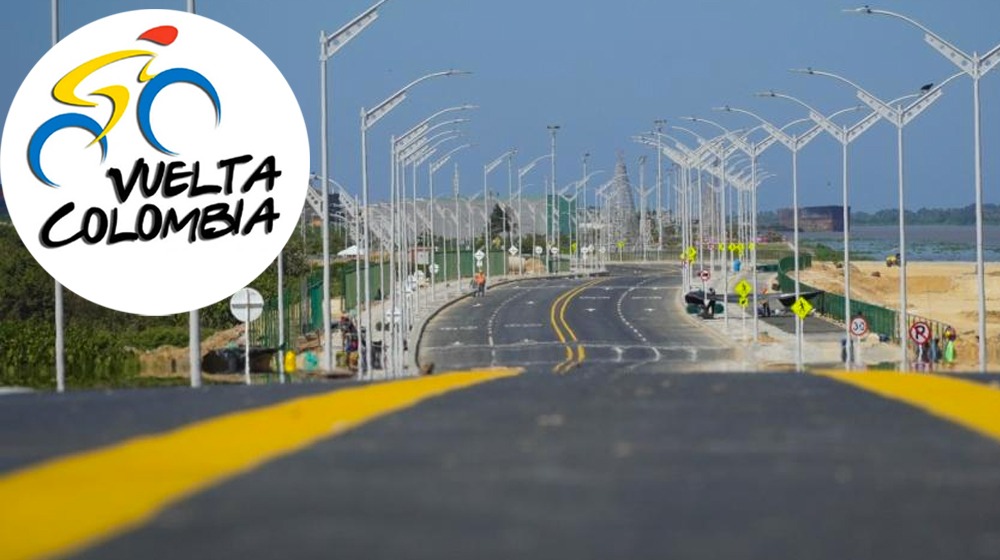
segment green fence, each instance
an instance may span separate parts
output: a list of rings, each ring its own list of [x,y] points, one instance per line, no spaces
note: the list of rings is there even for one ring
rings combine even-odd
[[[862,315],[868,322],[868,331],[885,337],[894,342],[899,342],[901,334],[907,337],[907,333],[899,333],[899,315],[896,310],[855,299],[851,299],[851,315],[855,316]],[[817,313],[840,323],[844,323],[844,295],[822,292],[812,303]],[[778,262],[778,283],[782,292],[795,292],[795,280],[787,273],[795,269],[794,257],[785,257]],[[911,314],[906,317],[908,327],[917,322],[923,322],[929,325],[934,337],[943,339],[945,330],[950,327],[947,323]],[[812,266],[812,256],[802,254],[799,258],[799,267],[804,269]],[[800,283],[799,289],[804,292],[818,291],[814,287]]]
[[[254,345],[269,348],[275,348],[283,341],[287,348],[288,341],[302,334],[322,329],[322,270],[315,270],[306,279],[293,281],[294,286],[286,286],[284,293],[285,313],[285,340],[280,342],[278,334],[278,311],[277,298],[267,299],[260,319],[251,324],[251,335]]]

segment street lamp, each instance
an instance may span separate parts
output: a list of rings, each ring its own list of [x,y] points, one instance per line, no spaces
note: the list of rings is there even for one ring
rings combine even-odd
[[[483,176],[484,211],[486,214],[486,221],[484,233],[485,265],[485,272],[487,277],[490,278],[490,260],[491,230],[491,213],[489,207],[489,195],[487,183],[489,173],[496,169],[505,159],[513,158],[516,153],[516,149],[511,149],[484,166]]]
[[[662,185],[663,181],[662,170],[662,154],[661,150],[657,149],[657,175],[656,196],[657,206],[656,215],[658,248],[658,259],[662,258],[664,228],[663,227],[663,202]],[[655,132],[662,133],[662,128],[666,121],[662,119],[654,120]]]
[[[550,178],[552,191],[550,200],[554,208],[550,208],[548,212],[550,221],[553,217],[551,212],[555,211],[555,219],[549,228],[547,228],[547,241],[549,238],[550,231],[556,235],[554,247],[559,247],[558,231],[557,231],[559,215],[555,190],[556,186],[556,135],[561,126],[556,124],[546,125],[551,135],[550,153],[551,159],[551,173]],[[550,241],[546,250],[546,266],[547,274],[551,274],[550,256],[552,244]]]
[[[903,128],[941,96],[943,86],[963,74],[959,73],[946,79],[940,84],[926,89],[917,99],[907,106],[898,105],[894,108],[891,101],[887,103],[879,99],[855,83],[848,79],[833,73],[806,68],[792,70],[795,72],[828,77],[854,88],[859,99],[874,110],[878,115],[891,123],[897,128],[897,156],[899,223],[900,278],[899,282],[900,302],[899,334],[901,351],[901,371],[908,370],[907,340],[908,323],[906,269],[908,261],[905,251],[904,161],[903,156]]]
[[[855,354],[853,346],[853,338],[850,327],[851,319],[851,308],[850,283],[851,279],[849,242],[850,234],[848,156],[848,146],[880,119],[879,115],[874,111],[852,126],[838,125],[817,110],[801,100],[791,95],[770,91],[762,96],[786,99],[798,104],[807,110],[811,119],[837,140],[842,145],[842,210],[843,232],[844,310],[845,345],[845,367],[850,370]]]
[[[986,309],[986,299],[983,230],[983,177],[982,164],[980,79],[1000,62],[1000,44],[981,56],[974,52],[970,55],[962,51],[930,30],[929,28],[906,16],[896,13],[864,6],[850,11],[856,13],[890,16],[901,20],[925,32],[925,41],[971,77],[973,84],[974,131],[974,163],[975,181],[976,231],[977,247],[976,252],[978,296],[979,365],[980,371],[986,371],[987,364]]]
[[[437,171],[449,162],[452,156],[459,151],[472,147],[475,144],[467,143],[454,148],[438,159],[430,163],[428,167],[429,195],[431,208],[431,252],[432,256],[436,257],[436,241],[434,225],[434,211],[436,208],[434,201],[434,176]],[[431,291],[431,299],[436,301],[436,282],[433,267],[436,263],[436,258],[432,258]],[[444,262],[443,272],[444,278],[448,279],[448,271],[447,244],[445,241],[443,264]]]
[[[332,370],[332,330],[329,301],[330,293],[329,200],[328,180],[329,176],[328,122],[327,111],[328,96],[327,91],[327,61],[344,46],[377,19],[379,7],[388,0],[381,0],[329,36],[321,30],[319,39],[320,51],[320,132],[322,203],[323,253],[323,320],[324,344],[322,368],[326,371]]]
[[[522,206],[521,204],[523,186],[523,178],[543,160],[552,157],[552,153],[538,157],[525,166],[520,168],[517,175],[518,183],[518,216],[520,221]],[[518,245],[523,251],[523,244],[522,229],[519,224],[518,233]],[[537,230],[534,223],[534,212],[532,212],[533,218],[533,226],[532,235],[534,240],[537,240]],[[524,271],[524,258],[522,258],[521,265],[521,274],[523,277]]]
[[[470,74],[471,72],[449,70],[425,75],[411,82],[369,110],[362,107],[360,113],[362,185],[362,200],[364,231],[364,245],[363,249],[365,270],[364,278],[366,318],[366,330],[370,338],[373,334],[370,292],[370,273],[369,250],[371,233],[369,219],[369,194],[367,152],[367,131],[383,117],[405,100],[407,94],[410,89],[423,81],[437,77]],[[370,376],[371,368],[372,346],[369,342],[365,347],[366,356],[360,377],[364,378]],[[395,247],[389,249],[394,252]]]
[[[738,112],[753,117],[761,123],[765,131],[775,138],[789,149],[792,155],[793,211],[793,234],[795,275],[794,280],[796,302],[801,298],[800,284],[799,245],[799,238],[798,217],[799,213],[798,196],[798,152],[820,133],[822,129],[817,124],[801,135],[788,135],[782,130],[751,111],[725,106],[723,110],[731,112]],[[798,371],[803,371],[803,344],[802,319],[796,315],[796,367]]]

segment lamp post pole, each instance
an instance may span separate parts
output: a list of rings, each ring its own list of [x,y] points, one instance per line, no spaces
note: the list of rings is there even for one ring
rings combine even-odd
[[[486,222],[484,230],[485,271],[487,278],[491,275],[490,266],[491,224],[491,213],[489,206],[488,175],[500,165],[505,159],[512,158],[516,151],[515,149],[511,149],[500,156],[488,164],[484,165],[483,172],[483,181],[484,211],[486,214]]]
[[[367,131],[383,117],[405,100],[409,89],[426,80],[437,77],[469,74],[469,72],[450,70],[425,75],[415,80],[394,93],[370,110],[361,109],[360,129],[361,135],[362,198],[362,208],[364,227],[364,245],[363,249],[365,269],[364,282],[366,317],[366,330],[369,336],[373,333],[372,326],[369,249],[371,232],[369,220],[369,188],[367,154]],[[365,357],[361,378],[370,377],[371,363],[371,344],[365,344]],[[392,174],[395,174],[394,153],[393,155]],[[390,309],[391,317],[394,322],[394,309]],[[395,251],[395,247],[390,247],[390,255]]]
[[[799,231],[798,222],[799,213],[798,194],[798,152],[820,133],[822,129],[817,124],[801,135],[789,135],[777,127],[756,114],[746,110],[725,106],[723,110],[742,113],[751,116],[760,122],[766,131],[789,149],[792,155],[792,188],[794,264],[795,271],[794,280],[796,302],[801,298],[800,281]],[[801,317],[796,316],[796,365],[797,371],[803,371],[803,321]]]
[[[431,163],[428,167],[429,196],[431,207],[431,251],[432,257],[431,263],[432,270],[437,260],[432,256],[436,255],[436,241],[434,224],[434,174],[441,168],[446,165],[453,155],[459,151],[473,146],[473,144],[465,144],[454,148],[437,160]],[[431,270],[431,297],[432,301],[436,301],[436,283],[435,278],[436,274]],[[447,279],[447,245],[446,243],[444,254],[444,275]]]
[[[321,30],[319,43],[320,49],[320,133],[322,202],[323,256],[323,299],[322,314],[324,338],[324,344],[322,368],[326,371],[332,370],[332,331],[329,299],[330,295],[329,198],[328,180],[329,176],[327,68],[327,61],[346,44],[378,18],[378,8],[388,0],[381,0],[341,28],[328,36]]]
[[[909,95],[894,101],[885,102],[877,98],[866,90],[850,80],[833,73],[807,68],[793,71],[807,74],[828,77],[852,87],[861,101],[870,107],[881,117],[893,124],[897,129],[897,155],[899,243],[900,258],[899,269],[900,274],[899,285],[900,308],[899,312],[900,366],[901,371],[907,371],[909,362],[907,341],[908,329],[907,288],[906,270],[908,259],[905,253],[905,207],[903,145],[903,128],[927,108],[943,94],[942,88],[952,80],[962,75],[961,72],[948,78],[936,86],[926,88],[919,97],[908,106],[891,106]]]
[[[977,247],[976,251],[978,299],[979,367],[980,371],[987,371],[986,300],[983,219],[983,175],[982,164],[980,79],[1000,62],[1000,44],[983,55],[965,53],[918,22],[906,16],[889,11],[870,8],[866,6],[851,11],[857,13],[890,16],[908,23],[925,33],[925,41],[972,78],[973,88],[974,152],[976,231]]]
[[[662,259],[664,229],[663,224],[663,184],[662,161],[662,150],[657,149],[657,175],[656,198],[656,213],[657,235],[658,242],[657,246],[658,254],[658,259]],[[661,118],[654,121],[655,131],[662,134],[662,128],[665,123]],[[682,247],[683,251],[687,247]]]
[[[839,126],[804,102],[790,95],[770,91],[765,96],[786,99],[797,103],[808,111],[811,119],[839,142],[842,148],[842,209],[843,231],[844,311],[845,345],[845,366],[849,370],[854,360],[855,352],[853,345],[853,337],[850,329],[851,317],[851,305],[850,284],[851,280],[849,243],[850,235],[849,191],[848,159],[848,145],[881,118],[876,113],[871,113],[853,126]]]
[[[558,199],[556,193],[556,135],[561,126],[553,124],[547,126],[551,136],[551,149],[550,153],[551,173],[550,177],[551,187],[551,204],[553,207],[549,209],[548,214],[551,222],[551,227],[547,228],[547,240],[551,231],[555,238],[554,243],[548,243],[549,247],[546,248],[546,262],[547,274],[552,274],[550,255],[552,246],[559,247],[558,230],[558,218],[559,214],[558,205]],[[553,220],[553,212],[555,213]]]
[[[521,193],[523,189],[523,178],[541,162],[545,159],[552,157],[552,153],[539,157],[533,160],[528,164],[518,170],[518,215],[520,221],[521,211]],[[537,241],[537,229],[534,220],[534,213],[532,213],[533,219],[532,229],[533,247]],[[518,243],[523,249],[523,241],[521,228],[519,226],[518,235]],[[524,275],[524,258],[522,258],[521,274]]]

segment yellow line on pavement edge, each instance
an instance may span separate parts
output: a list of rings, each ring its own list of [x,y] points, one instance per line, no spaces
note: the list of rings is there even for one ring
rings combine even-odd
[[[908,373],[871,371],[851,373],[828,370],[820,370],[813,373],[861,388],[887,398],[904,402],[939,417],[1000,441],[1000,390],[985,384],[956,378],[925,373]]]
[[[335,391],[205,420],[166,433],[135,438],[118,444],[49,461],[0,477],[0,557],[7,559],[35,559],[70,553],[103,541],[144,524],[167,507],[213,485],[375,419],[411,407],[427,399],[486,382],[520,374],[520,369],[500,368],[429,376]]]

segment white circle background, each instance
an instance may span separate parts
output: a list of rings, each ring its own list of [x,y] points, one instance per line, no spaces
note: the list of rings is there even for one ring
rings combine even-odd
[[[309,151],[307,132],[298,102],[281,73],[261,50],[232,29],[204,17],[172,10],[141,10],[111,15],[77,30],[55,45],[32,69],[14,97],[0,142],[0,171],[9,212],[21,239],[41,266],[58,281],[82,297],[109,308],[144,315],[163,315],[199,309],[228,297],[258,277],[277,256],[295,229],[308,189]],[[181,219],[194,209],[221,202],[228,203],[232,214],[241,198],[244,206],[240,231],[265,198],[273,197],[275,210],[280,216],[269,235],[261,222],[248,234],[189,243],[187,227],[163,239],[107,244],[107,238],[92,246],[79,241],[56,249],[41,246],[39,233],[44,222],[58,209],[71,200],[77,207],[54,227],[53,238],[62,239],[79,231],[84,211],[95,206],[109,215],[118,208],[118,232],[134,232],[136,211],[145,204],[156,204],[164,215],[172,207]],[[215,87],[221,103],[221,121],[217,128],[212,102],[201,90],[189,84],[173,84],[160,91],[153,105],[150,126],[163,146],[179,155],[171,157],[152,148],[139,133],[135,111],[141,89],[136,76],[149,57],[126,59],[99,69],[77,86],[77,97],[98,103],[97,107],[73,107],[55,101],[51,91],[56,82],[77,66],[103,54],[130,49],[147,50],[158,54],[150,68],[152,75],[173,68],[188,68],[204,75]],[[124,204],[119,204],[107,172],[118,167],[127,181],[136,160],[142,157],[152,167],[159,162],[183,161],[188,172],[200,161],[199,185],[222,185],[226,173],[217,167],[218,160],[252,154],[252,162],[234,168],[233,194],[163,197],[162,191],[145,200],[137,186]],[[123,117],[107,135],[108,156],[102,164],[100,145],[87,146],[94,137],[81,129],[63,129],[48,138],[41,155],[42,170],[59,188],[47,186],[32,175],[26,159],[30,137],[45,120],[62,113],[83,113],[104,126],[111,114],[111,101],[88,93],[109,85],[125,85],[131,96]],[[260,181],[245,195],[239,189],[265,157],[273,154],[281,174],[270,193]],[[177,39],[167,47],[136,39],[142,32],[166,24],[179,29]]]

